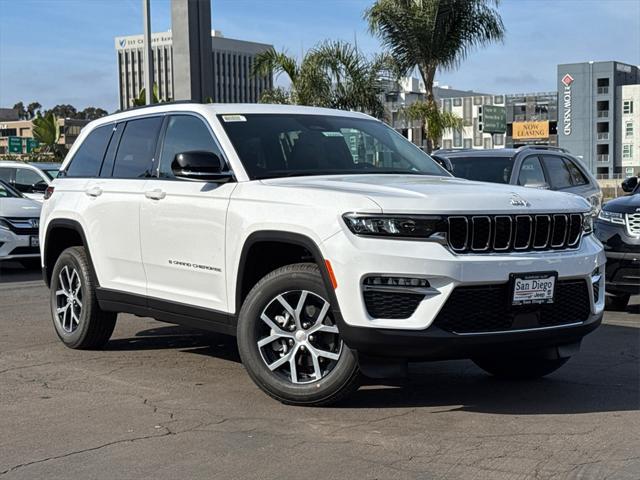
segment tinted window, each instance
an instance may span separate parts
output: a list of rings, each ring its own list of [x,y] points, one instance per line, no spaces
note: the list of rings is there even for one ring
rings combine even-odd
[[[0,180],[0,198],[7,198],[22,197],[22,195],[18,192],[13,189],[9,184],[4,182]]]
[[[492,157],[488,156],[466,157],[461,157],[453,156],[449,158],[453,168],[452,172],[454,176],[471,180],[495,183],[509,183],[513,166],[513,160],[509,157]]]
[[[176,154],[191,151],[203,151],[215,153],[222,161],[222,155],[214,141],[210,132],[205,124],[199,118],[188,115],[181,115],[177,116],[172,116],[169,120],[166,131],[158,170],[158,176],[165,178],[173,178],[174,176],[171,170],[171,166]]]
[[[12,174],[15,169],[11,168],[5,168],[0,168],[0,180],[3,180],[8,183],[11,181]]]
[[[546,186],[547,184],[542,166],[538,157],[536,156],[527,157],[522,164],[518,179],[518,184],[522,186],[537,187]]]
[[[448,176],[447,172],[440,167],[427,155],[397,132],[378,121],[349,117],[313,115],[267,114],[251,114],[247,115],[219,115],[220,120],[251,179],[301,175],[393,173]]]
[[[46,183],[38,173],[32,170],[25,168],[17,168],[15,176],[15,188],[22,192],[32,192],[32,186],[36,184]]]
[[[560,189],[570,187],[572,184],[571,175],[565,163],[561,157],[545,155],[541,158],[543,158],[544,165],[548,173],[551,186],[555,189]]]
[[[116,157],[113,172],[113,177],[120,178],[141,178],[149,175],[158,135],[163,119],[162,117],[154,117],[128,121],[123,132]]]
[[[110,138],[112,133],[113,125],[106,125],[94,129],[85,139],[75,154],[66,172],[66,176],[71,177],[93,177],[97,176]]]
[[[565,162],[570,174],[572,181],[573,185],[583,185],[588,184],[588,181],[577,165],[570,159],[564,158],[564,162]]]

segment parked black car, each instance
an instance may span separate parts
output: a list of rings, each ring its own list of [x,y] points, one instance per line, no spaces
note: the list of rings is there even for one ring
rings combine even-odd
[[[497,149],[461,149],[437,150],[431,153],[434,160],[457,177],[480,181],[496,183],[504,183],[528,187],[554,190],[572,193],[582,196],[592,204],[594,215],[599,211],[602,199],[602,192],[596,180],[578,158],[561,148],[545,146],[526,146],[515,149],[511,148]]]
[[[606,271],[606,281],[607,307],[614,310],[625,310],[631,294],[640,294],[640,184],[636,176],[623,182],[623,189],[631,194],[610,201],[605,204],[596,221],[596,234],[603,244],[607,258]]]

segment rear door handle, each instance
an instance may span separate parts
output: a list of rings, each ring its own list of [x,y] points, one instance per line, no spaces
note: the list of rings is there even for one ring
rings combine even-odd
[[[103,191],[100,187],[96,186],[92,186],[85,191],[86,195],[93,197],[97,197],[101,195]]]
[[[155,190],[146,191],[145,193],[145,197],[151,199],[156,200],[160,200],[166,197],[166,192],[160,189],[153,189]]]

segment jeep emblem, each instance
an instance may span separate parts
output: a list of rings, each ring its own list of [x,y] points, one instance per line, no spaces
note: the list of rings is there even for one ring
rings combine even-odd
[[[512,194],[512,196],[510,200],[510,202],[512,206],[521,207],[529,207],[531,204],[526,200],[516,194]]]

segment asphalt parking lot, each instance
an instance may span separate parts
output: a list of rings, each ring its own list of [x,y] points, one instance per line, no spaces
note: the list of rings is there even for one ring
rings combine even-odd
[[[233,339],[122,314],[112,340],[104,351],[73,351],[64,347],[54,335],[48,309],[48,292],[37,272],[26,272],[8,263],[0,269],[0,479],[148,478],[283,479],[291,478],[426,479],[640,479],[640,297],[635,297],[626,313],[607,312],[604,325],[584,340],[582,352],[559,371],[542,380],[523,383],[504,383],[491,378],[467,361],[412,365],[410,381],[394,386],[366,385],[345,403],[331,408],[298,408],[281,405],[259,391],[244,372]]]

